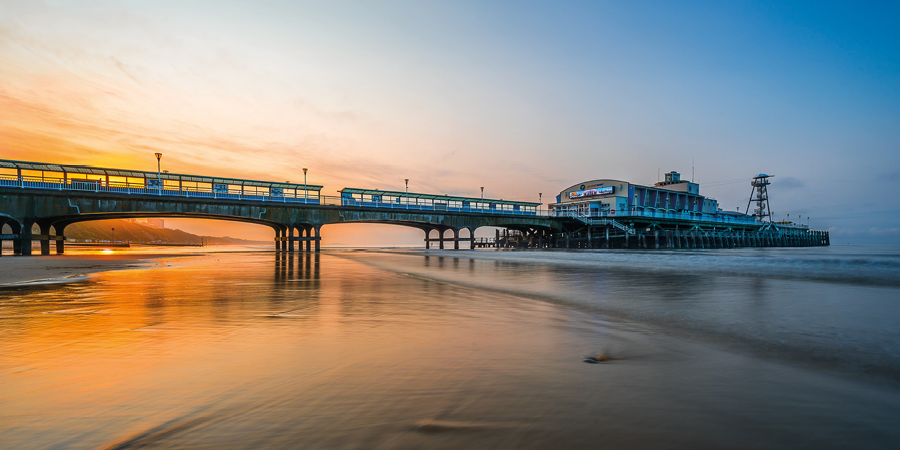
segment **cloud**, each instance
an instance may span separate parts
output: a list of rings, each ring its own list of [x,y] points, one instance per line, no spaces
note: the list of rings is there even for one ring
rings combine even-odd
[[[867,234],[871,236],[884,237],[900,237],[900,228],[892,228],[886,229],[874,227],[868,230]]]
[[[793,177],[785,177],[781,178],[776,178],[773,184],[781,189],[797,189],[805,187],[806,185],[803,181],[797,178]]]

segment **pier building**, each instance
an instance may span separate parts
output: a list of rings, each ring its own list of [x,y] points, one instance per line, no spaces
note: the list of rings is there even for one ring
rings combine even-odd
[[[699,193],[699,184],[681,179],[678,172],[673,171],[665,174],[665,180],[650,186],[640,185],[613,179],[600,179],[583,182],[572,186],[562,191],[556,198],[556,202],[548,206],[559,215],[577,215],[592,217],[641,216],[647,214],[654,216],[665,214],[676,214],[680,217],[701,219],[705,215],[717,215],[718,205],[716,200],[704,196]]]
[[[751,184],[755,190],[751,201],[764,202],[754,214],[720,210],[717,200],[701,195],[698,183],[682,180],[678,172],[673,171],[665,174],[665,179],[650,186],[612,179],[597,179],[576,184],[560,192],[555,203],[548,205],[551,217],[568,217],[578,221],[579,227],[567,227],[555,236],[554,246],[570,248],[702,248],[830,245],[828,232],[810,231],[807,225],[773,222],[770,215],[759,212],[768,205],[768,193],[763,190],[770,175],[759,174]]]

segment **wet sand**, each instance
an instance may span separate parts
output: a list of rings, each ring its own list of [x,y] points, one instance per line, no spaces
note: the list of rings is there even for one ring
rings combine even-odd
[[[101,272],[137,268],[144,266],[151,260],[174,255],[142,255],[114,254],[108,255],[95,254],[91,255],[59,255],[20,257],[6,256],[0,257],[0,287],[45,281],[54,281]]]
[[[147,269],[103,272],[83,283],[70,283],[47,289],[0,289],[0,448],[130,449],[134,448],[311,449],[358,448],[386,449],[729,448],[895,448],[900,439],[900,389],[866,373],[895,367],[872,347],[896,348],[897,287],[859,285],[850,278],[842,282],[712,275],[692,276],[655,271],[643,253],[626,253],[622,266],[641,265],[643,272],[561,266],[547,260],[545,252],[518,252],[516,259],[539,254],[543,262],[498,260],[489,252],[427,252],[413,255],[366,251],[324,252],[320,254],[214,253],[187,259],[150,261]],[[827,349],[861,366],[861,370],[833,371],[833,364],[808,364],[771,354],[785,348],[807,353]],[[705,257],[715,266],[731,260],[734,252],[716,251]],[[686,264],[698,254],[659,254],[658,259]],[[821,330],[834,327],[840,342]],[[597,258],[611,260],[617,253],[607,252]],[[856,307],[857,316],[847,315],[848,305]]]

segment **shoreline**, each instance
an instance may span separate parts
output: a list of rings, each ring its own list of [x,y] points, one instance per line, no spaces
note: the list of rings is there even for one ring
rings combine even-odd
[[[41,285],[58,284],[79,281],[86,279],[91,275],[103,272],[141,268],[147,265],[152,260],[186,255],[166,254],[118,254],[114,255],[53,255],[33,257],[0,257],[0,289]]]

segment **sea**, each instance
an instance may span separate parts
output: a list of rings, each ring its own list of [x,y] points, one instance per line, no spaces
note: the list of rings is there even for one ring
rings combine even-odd
[[[276,253],[267,248],[239,247],[144,251],[151,258],[128,270],[105,272],[64,284],[15,286],[0,290],[0,449],[619,449],[900,448],[900,245],[833,245],[828,247],[685,250],[505,250],[327,249],[320,253]]]

